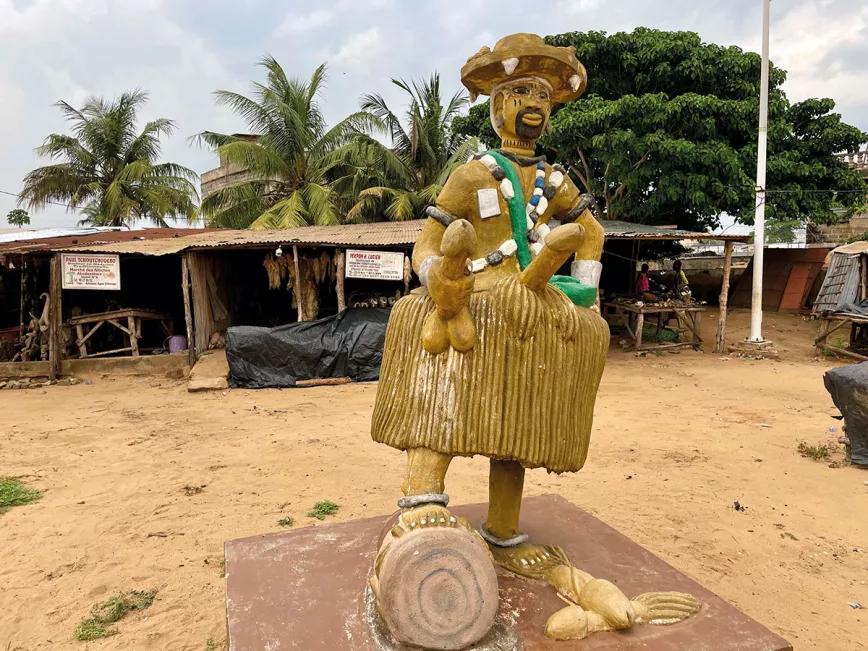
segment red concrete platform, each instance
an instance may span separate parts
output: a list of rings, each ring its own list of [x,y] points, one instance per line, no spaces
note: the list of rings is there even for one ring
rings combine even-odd
[[[229,541],[225,544],[227,625],[230,651],[294,649],[373,650],[364,613],[363,594],[386,516],[337,524],[323,525]],[[616,583],[629,597],[648,591],[679,591],[692,593],[703,604],[700,612],[684,622],[669,626],[641,625],[628,632],[594,634],[582,641],[556,642],[543,637],[546,618],[565,605],[548,586],[499,572],[500,598],[499,620],[515,627],[525,649],[577,650],[734,651],[791,651],[790,644],[691,579],[596,518],[556,495],[526,498],[522,510],[522,528],[534,541],[561,545],[579,568]],[[453,507],[452,511],[479,523],[485,515],[485,504]]]

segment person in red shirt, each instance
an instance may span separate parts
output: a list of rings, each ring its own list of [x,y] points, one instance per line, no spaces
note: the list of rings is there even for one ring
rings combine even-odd
[[[635,287],[637,295],[641,296],[646,293],[650,292],[650,283],[649,266],[647,263],[643,263],[639,274],[637,278]]]

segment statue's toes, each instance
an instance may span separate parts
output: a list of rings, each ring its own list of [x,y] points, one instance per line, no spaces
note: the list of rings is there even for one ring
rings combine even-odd
[[[545,627],[545,635],[551,639],[558,640],[575,640],[582,639],[587,636],[589,632],[588,619],[587,615],[583,609],[574,605],[569,605],[551,615],[547,621]]]
[[[633,601],[636,610],[639,614],[639,619],[650,624],[663,625],[675,623],[684,620],[699,611],[701,607],[700,602],[690,594],[677,592],[652,592],[639,595]]]
[[[636,612],[633,604],[623,593],[620,589],[610,582],[603,579],[592,579],[582,589],[578,603],[585,609],[597,613],[614,629],[626,629],[631,627],[636,620]]]

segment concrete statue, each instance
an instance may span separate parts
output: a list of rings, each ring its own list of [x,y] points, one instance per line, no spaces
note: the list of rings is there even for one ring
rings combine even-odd
[[[579,570],[554,541],[531,540],[518,528],[525,469],[543,468],[556,473],[580,471],[587,455],[595,399],[609,344],[609,329],[596,308],[604,232],[589,208],[592,200],[580,193],[563,168],[535,155],[536,141],[546,130],[553,105],[578,99],[587,86],[586,72],[572,48],[553,47],[533,34],[512,34],[473,55],[461,69],[462,81],[473,96],[490,95],[491,121],[501,139],[501,148],[478,155],[452,173],[432,207],[413,254],[413,267],[424,285],[395,304],[390,320],[372,426],[373,439],[407,452],[399,518],[382,541],[370,585],[380,614],[397,643],[425,648],[462,649],[481,643],[491,628],[498,608],[497,566],[517,575],[549,583],[569,605],[550,616],[545,633],[554,639],[580,639],[596,631],[626,629],[640,623],[675,623],[698,611],[699,605],[691,595],[670,592],[648,593],[629,599],[612,583]],[[483,455],[490,459],[488,517],[476,525],[450,514],[444,479],[453,456]],[[570,276],[555,275],[573,257]]]

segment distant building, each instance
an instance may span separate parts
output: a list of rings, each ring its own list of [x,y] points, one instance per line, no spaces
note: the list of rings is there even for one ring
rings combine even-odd
[[[863,213],[851,217],[848,222],[826,225],[809,225],[807,238],[809,243],[820,243],[843,244],[868,234],[868,214]],[[864,179],[868,182],[868,149],[858,152],[839,155],[838,158],[853,168],[861,172]]]
[[[203,199],[216,192],[224,188],[233,184],[251,179],[251,175],[242,167],[227,162],[221,155],[219,167],[205,172],[201,176],[201,194]],[[253,141],[257,140],[258,136],[251,134],[232,134],[235,138]]]

